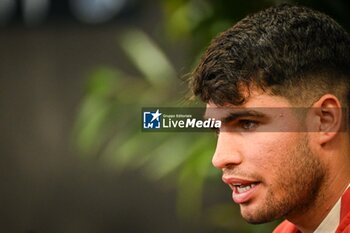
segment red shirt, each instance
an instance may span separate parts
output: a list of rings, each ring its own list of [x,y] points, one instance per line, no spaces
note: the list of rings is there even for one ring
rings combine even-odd
[[[350,188],[348,188],[341,198],[340,222],[339,226],[337,228],[336,233],[350,233]],[[294,224],[286,220],[279,225],[277,227],[273,232],[274,233],[301,233]]]

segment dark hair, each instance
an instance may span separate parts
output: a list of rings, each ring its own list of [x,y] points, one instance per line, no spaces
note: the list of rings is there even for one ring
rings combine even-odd
[[[200,97],[202,101],[207,102],[211,101],[216,104],[221,105],[228,103],[240,106],[249,97],[242,92],[254,86],[273,95],[284,96],[293,102],[298,102],[313,99],[325,93],[333,93],[345,104],[349,98],[350,56],[350,37],[340,25],[327,15],[305,7],[288,5],[284,4],[266,9],[243,19],[229,29],[213,39],[192,75],[191,80],[191,87],[194,95]]]

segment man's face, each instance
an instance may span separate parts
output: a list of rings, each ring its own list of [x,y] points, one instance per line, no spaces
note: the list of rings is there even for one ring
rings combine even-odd
[[[291,104],[284,98],[253,92],[246,103],[238,108],[231,105],[220,111],[216,105],[211,103],[207,105],[206,117],[210,117],[222,120],[222,126],[218,135],[217,147],[212,161],[214,166],[223,171],[223,181],[231,187],[233,201],[239,204],[243,218],[252,223],[264,223],[282,217],[297,216],[300,212],[308,209],[316,198],[325,174],[325,170],[318,156],[311,151],[308,142],[308,133],[299,131],[300,122],[291,108]]]

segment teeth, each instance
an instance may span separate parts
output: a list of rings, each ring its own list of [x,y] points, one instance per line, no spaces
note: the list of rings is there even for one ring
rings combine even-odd
[[[250,185],[235,185],[236,189],[238,193],[242,193],[247,191],[254,187],[255,185],[256,184],[252,184]]]

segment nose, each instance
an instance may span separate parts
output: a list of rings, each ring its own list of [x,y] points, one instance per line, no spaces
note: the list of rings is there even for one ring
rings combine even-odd
[[[216,149],[212,159],[212,163],[215,167],[219,169],[223,169],[223,168],[240,164],[242,161],[242,157],[240,152],[238,143],[236,142],[235,141],[233,136],[229,133],[223,132],[218,135],[218,137]]]

